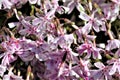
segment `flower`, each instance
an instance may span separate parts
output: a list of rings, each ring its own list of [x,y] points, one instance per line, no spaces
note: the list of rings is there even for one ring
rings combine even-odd
[[[73,0],[69,2],[67,6],[69,9],[68,14],[70,14],[73,10],[75,7],[76,7],[78,11],[83,12],[85,11],[83,7],[80,3],[80,0]]]
[[[113,60],[108,60],[110,61],[106,62],[112,66],[109,72],[110,75],[116,74],[114,73],[117,72],[120,74],[120,59],[111,59]]]
[[[20,7],[28,1],[26,0],[2,0],[0,4],[2,6],[3,4],[3,9],[10,9],[14,6],[18,7],[16,8],[22,8]]]
[[[86,33],[87,32],[87,29],[85,29],[85,27],[83,27],[82,29],[79,29],[76,31],[76,33],[78,37],[78,40],[79,40],[83,42],[85,37],[87,41],[91,41],[94,40],[97,37],[93,35],[90,35]],[[85,31],[86,30],[86,31]]]
[[[91,73],[91,77],[90,75],[91,79],[89,80],[111,80],[112,78],[111,74],[110,76],[109,74],[110,66],[106,66],[101,62],[97,62],[93,64],[98,68],[100,69],[96,70],[92,70],[90,71]]]
[[[88,24],[87,22],[83,28],[83,33],[89,33],[93,26],[93,29],[97,32],[101,31],[100,30],[100,25],[102,25],[102,21],[97,19],[97,18],[94,17],[94,16],[96,12],[95,10],[91,15],[92,16],[90,16],[83,12],[80,13],[79,18],[81,18],[83,20],[88,22]]]
[[[111,3],[107,3],[109,4],[105,4],[101,5],[101,7],[104,13],[104,19],[106,20],[110,20],[110,22],[116,21],[115,20],[119,14],[119,5]]]
[[[4,47],[6,50],[6,52],[2,54],[5,54],[3,55],[2,64],[6,65],[10,65],[8,64],[14,61],[18,58],[16,57],[19,56],[23,61],[29,61],[33,59],[34,57],[35,52],[31,52],[36,48],[37,44],[35,42],[24,38],[22,39],[14,39],[10,38],[8,41],[4,42],[1,43],[2,47]],[[13,56],[15,53],[17,56]]]
[[[89,64],[89,60],[84,60],[80,58],[80,60],[78,60],[77,65],[72,67],[72,69],[78,76],[79,74],[79,77],[85,80],[88,80],[89,76],[90,78],[90,73],[88,65]]]
[[[114,39],[110,40],[108,40],[108,43],[106,47],[106,50],[109,50],[107,51],[112,50],[118,48],[120,48],[120,40]]]
[[[31,25],[28,21],[22,20],[21,22],[22,24],[25,28],[19,31],[20,34],[24,35],[28,34],[26,35],[34,34],[38,34],[37,30],[37,26],[35,26]]]
[[[10,63],[15,61],[16,59],[17,61],[17,57],[15,57],[11,54],[9,53],[5,53],[5,54],[2,60],[1,64],[5,66],[11,65],[10,64]]]
[[[75,40],[73,34],[69,34],[68,36],[67,34],[65,35],[60,36],[57,42],[60,47],[63,48],[67,48],[71,46],[71,45],[74,41]]]
[[[18,47],[13,45],[15,44],[13,44],[15,40],[11,38],[9,40],[1,43],[2,47],[6,49],[7,50],[3,53],[1,54],[3,54],[2,57],[3,57],[2,62],[1,64],[5,66],[10,65],[8,64],[16,60],[18,58],[12,55],[15,53],[15,49],[18,49],[15,47]]]
[[[10,8],[14,5],[8,0],[2,0],[1,5],[5,6],[4,7],[4,9],[9,8],[7,9],[12,9]]]
[[[93,55],[94,60],[95,59],[99,58],[97,59],[101,59],[102,58],[100,54],[100,52],[102,49],[94,47],[91,43],[84,43],[80,45],[77,49],[77,51],[82,55],[85,51],[87,53],[86,58],[90,58],[91,56],[92,53]]]

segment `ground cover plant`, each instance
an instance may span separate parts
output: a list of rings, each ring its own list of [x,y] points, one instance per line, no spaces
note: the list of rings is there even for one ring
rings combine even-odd
[[[120,9],[120,0],[0,0],[0,80],[120,80],[120,17],[119,13]]]

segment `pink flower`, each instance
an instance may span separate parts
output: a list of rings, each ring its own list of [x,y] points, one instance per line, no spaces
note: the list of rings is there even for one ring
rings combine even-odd
[[[24,35],[37,34],[38,34],[37,30],[37,26],[35,26],[31,25],[28,21],[22,20],[21,22],[22,24],[25,28],[19,31],[20,34]]]
[[[101,7],[103,9],[104,15],[104,19],[106,20],[110,20],[111,22],[115,21],[115,20],[119,14],[119,5],[111,3],[107,3],[109,4],[102,4]]]
[[[78,37],[78,40],[82,41],[83,42],[85,37],[88,42],[94,40],[97,37],[93,35],[88,35],[88,33],[87,33],[87,29],[85,29],[85,27],[83,27],[82,29],[79,29],[76,31],[76,33]],[[86,31],[85,31],[86,30]]]
[[[79,77],[85,80],[89,80],[88,79],[90,75],[89,66],[88,68],[89,60],[84,60],[80,58],[80,59],[77,63],[77,65],[72,67],[72,69],[78,76],[79,74]]]
[[[91,77],[90,75],[91,79],[89,80],[111,80],[112,78],[111,74],[110,76],[109,73],[110,67],[109,66],[105,66],[102,62],[97,62],[93,64],[99,69],[97,70],[91,70]]]
[[[73,34],[69,34],[68,36],[67,34],[65,35],[60,36],[57,42],[60,47],[63,48],[67,48],[71,46],[71,45],[74,41],[75,40]]]
[[[120,48],[120,40],[114,39],[112,40],[108,40],[108,43],[106,47],[106,50],[109,50],[107,51],[115,49]]]
[[[102,58],[100,54],[100,52],[102,49],[94,47],[91,43],[83,43],[85,44],[81,44],[77,49],[78,52],[80,52],[78,53],[82,55],[85,51],[87,55],[86,54],[86,58],[90,58],[92,53],[94,59],[99,58],[97,59],[101,59]]]
[[[80,3],[80,0],[73,0],[69,2],[67,6],[69,9],[68,14],[70,14],[73,10],[75,7],[76,7],[78,11],[82,12],[85,11],[83,7]]]
[[[5,10],[6,8],[11,9],[12,5],[13,7],[13,2],[12,4],[9,0],[2,0],[1,5],[3,5]]]
[[[5,53],[4,58],[3,56],[2,63],[1,64],[5,66],[11,65],[10,64],[10,63],[15,61],[16,59],[17,61],[17,57],[15,57],[11,54],[9,53]]]
[[[10,65],[8,64],[16,60],[17,58],[17,56],[18,56],[24,61],[28,61],[33,59],[34,57],[35,52],[32,52],[32,50],[34,50],[37,45],[35,42],[27,39],[22,38],[24,39],[14,39],[10,38],[8,41],[4,42],[1,43],[1,45],[6,49],[6,53],[5,51],[2,61],[2,64],[6,65]],[[15,54],[18,55],[16,56],[12,56]]]
[[[120,74],[120,59],[111,59],[113,60],[108,60],[110,61],[106,62],[112,66],[109,72],[110,75],[116,74],[114,73],[117,72]]]
[[[17,6],[15,7],[19,8],[28,1],[26,0],[2,0],[0,5],[3,5],[3,8],[6,9],[10,9],[14,6]]]
[[[18,47],[14,45],[14,41],[16,40],[10,38],[9,40],[1,43],[2,47],[6,49],[7,50],[3,53],[2,57],[3,57],[1,65],[2,64],[5,66],[9,65],[9,64],[17,59],[18,58],[12,55],[14,54],[16,50],[14,49],[18,49],[15,47]]]
[[[96,12],[97,11],[94,11],[91,16],[90,16],[85,13],[84,12],[80,13],[79,18],[80,18],[85,21],[89,23],[86,23],[84,27],[83,28],[83,33],[89,33],[92,28],[97,32],[101,31],[100,30],[100,25],[102,25],[103,24],[101,20],[99,20],[96,18],[94,16]]]

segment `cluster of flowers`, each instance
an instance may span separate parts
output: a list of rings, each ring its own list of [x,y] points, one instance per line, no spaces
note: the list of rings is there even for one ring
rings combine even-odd
[[[1,79],[6,80],[39,80],[37,79],[44,80],[120,80],[120,41],[119,39],[120,37],[118,32],[115,36],[115,30],[111,30],[116,26],[111,24],[115,22],[115,21],[119,21],[120,15],[119,16],[120,6],[120,0],[0,0],[0,10],[7,10],[7,16],[14,17],[16,18],[16,21],[11,21],[9,22],[5,21],[4,25],[1,26],[0,39],[0,61],[1,59],[0,68],[0,73]],[[29,14],[24,13],[20,10],[25,4],[29,4],[31,8]],[[22,74],[23,70],[15,69],[18,63],[21,68],[23,64],[25,68],[26,74]],[[100,38],[103,38],[104,36],[107,42],[102,41]]]

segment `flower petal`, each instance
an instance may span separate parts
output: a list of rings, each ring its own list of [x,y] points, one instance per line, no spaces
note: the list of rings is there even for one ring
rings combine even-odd
[[[101,62],[97,62],[93,64],[98,68],[101,69],[105,68],[105,65]]]
[[[79,16],[79,18],[80,18],[85,21],[88,21],[92,18],[86,14],[87,13],[81,12]]]
[[[92,24],[93,23],[89,22],[86,24],[85,25],[82,29],[82,33],[84,34],[88,34],[92,28]]]
[[[69,8],[68,14],[70,14],[73,10],[75,7],[74,1],[71,1],[68,5],[67,7]]]
[[[109,75],[113,75],[116,71],[117,67],[115,64],[114,62],[114,64],[110,70]]]

